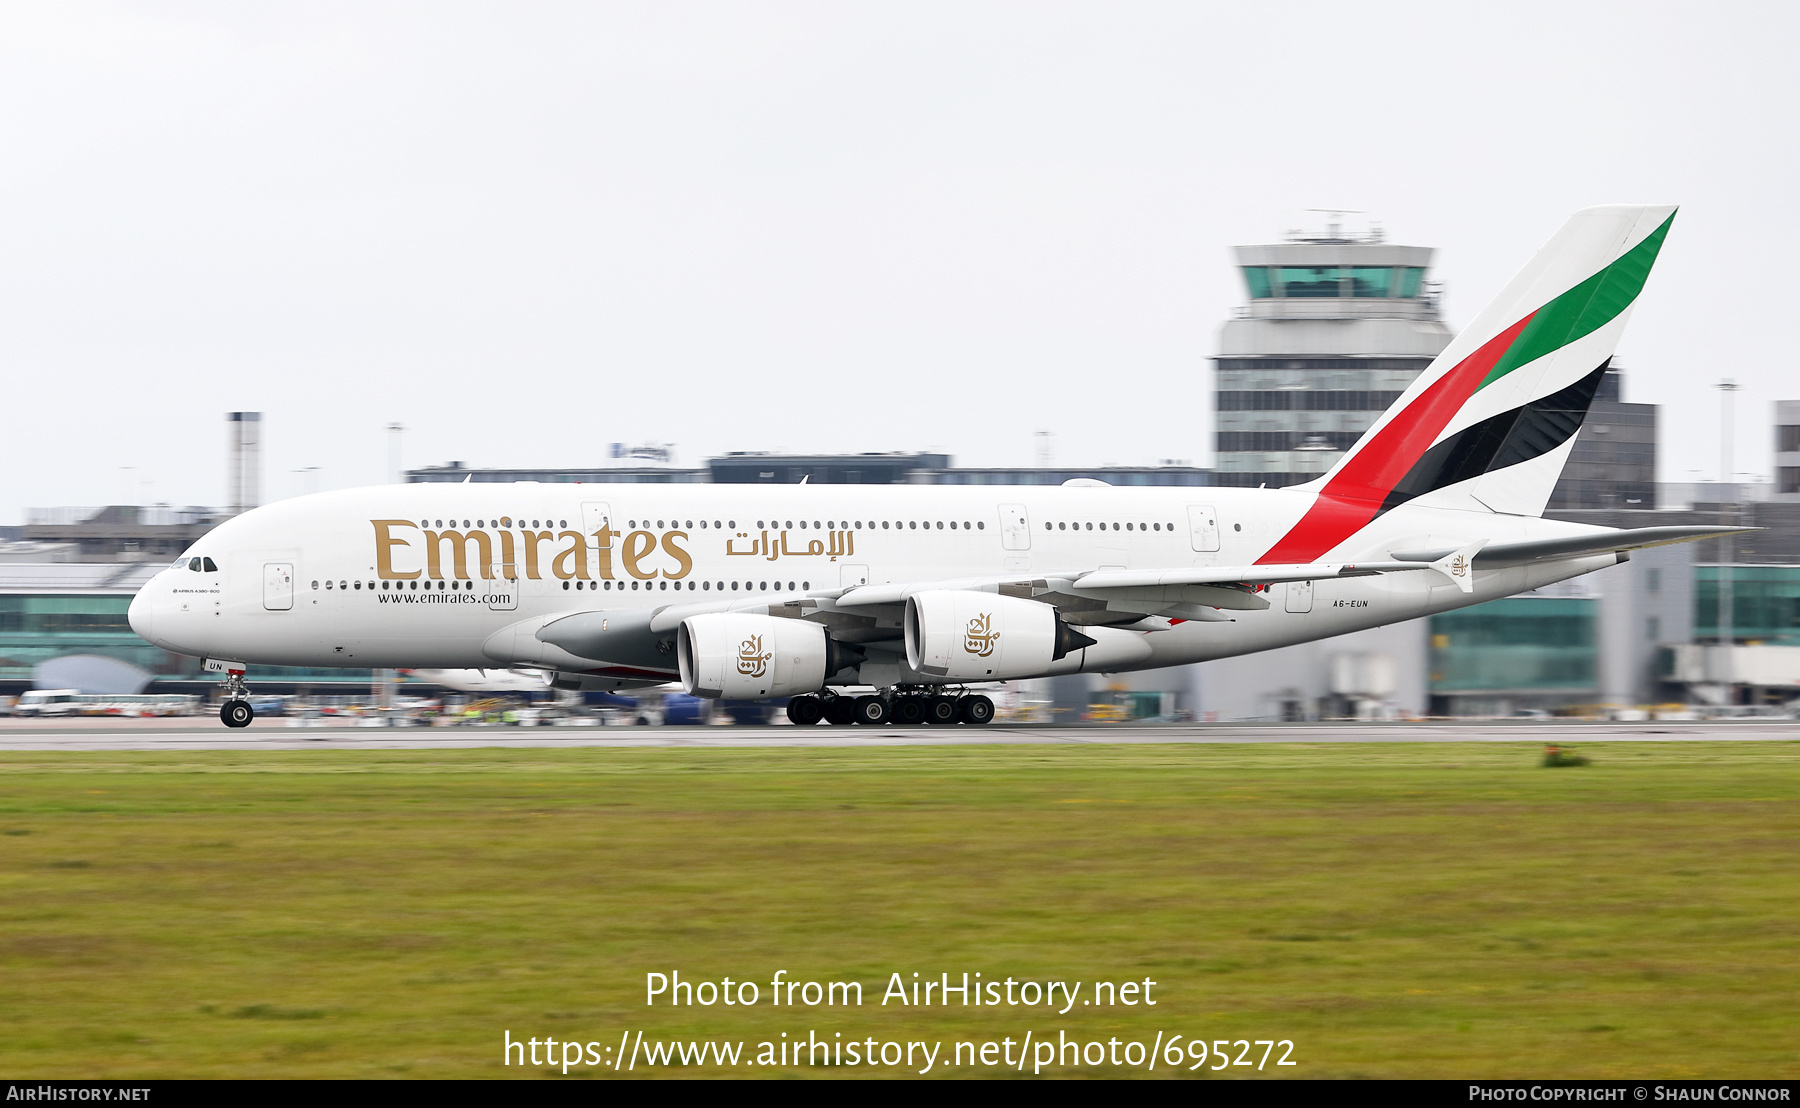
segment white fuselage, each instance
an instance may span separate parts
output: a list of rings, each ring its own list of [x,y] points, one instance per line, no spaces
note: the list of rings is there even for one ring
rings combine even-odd
[[[1170,569],[1254,564],[1301,517],[1316,495],[1310,490],[1056,486],[668,485],[469,484],[388,485],[306,496],[256,509],[220,525],[189,552],[212,559],[216,573],[168,568],[145,585],[129,610],[132,625],[145,639],[172,652],[259,664],[293,666],[485,668],[518,664],[568,665],[515,646],[550,617],[724,601],[749,610],[862,584],[944,583],[977,577],[1055,578],[1103,568]],[[1182,622],[1139,632],[1148,648],[1139,660],[1107,670],[1152,668],[1253,652],[1399,621],[1508,595],[1616,563],[1610,554],[1476,573],[1473,593],[1464,593],[1438,573],[1420,572],[1268,586],[1266,610],[1226,612],[1230,622]],[[1459,547],[1471,541],[1514,542],[1600,530],[1551,520],[1404,505],[1377,518],[1328,555],[1333,561],[1384,558],[1394,551]]]

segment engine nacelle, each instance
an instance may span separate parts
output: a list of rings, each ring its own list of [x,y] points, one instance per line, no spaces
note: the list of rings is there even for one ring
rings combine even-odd
[[[826,679],[851,660],[819,625],[796,619],[746,613],[712,613],[689,617],[679,626],[677,652],[682,682],[690,695],[709,698],[758,699],[815,692],[823,688]]]
[[[954,681],[1004,680],[1039,675],[1071,651],[1095,642],[1061,621],[1052,605],[1017,597],[967,590],[918,592],[908,598],[903,622],[908,665],[917,672]]]

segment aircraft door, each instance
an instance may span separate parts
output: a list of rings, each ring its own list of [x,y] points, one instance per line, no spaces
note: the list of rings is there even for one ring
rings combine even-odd
[[[1022,505],[1000,505],[1002,546],[1006,550],[1030,550],[1030,526],[1026,508]]]
[[[612,557],[617,540],[617,529],[612,522],[612,505],[598,500],[582,500],[581,505],[581,534],[586,534],[589,551],[589,573],[594,579],[594,588],[598,588],[602,578],[599,567],[605,567],[617,573],[617,564]],[[605,547],[601,547],[601,541],[605,541]]]
[[[839,586],[846,589],[868,584],[869,579],[868,566],[862,565],[845,564],[840,566],[841,578]]]
[[[1217,512],[1211,505],[1189,505],[1188,512],[1193,550],[1204,552],[1217,552],[1220,548],[1220,536]]]
[[[293,563],[265,563],[263,578],[263,605],[266,610],[275,611],[286,611],[292,609],[294,592],[293,579]]]
[[[1286,584],[1285,611],[1289,613],[1303,614],[1312,612],[1314,591],[1314,582],[1310,580],[1304,581],[1291,581]]]
[[[596,582],[603,578],[598,568],[602,565],[613,566],[613,545],[617,537],[609,533],[618,530],[613,525],[610,503],[588,501],[582,503],[582,529],[589,542],[591,553],[590,572]],[[607,545],[604,549],[601,545],[603,533],[607,533],[605,540]]]
[[[610,525],[611,521],[611,509],[608,503],[588,501],[582,504],[584,532],[591,537],[599,530]]]
[[[522,562],[522,554],[518,547],[520,530],[514,530],[514,520],[510,517],[492,521],[498,530],[489,576],[481,582],[484,593],[484,601],[491,611],[511,611],[517,608],[521,590],[519,566]]]
[[[485,590],[485,602],[490,610],[511,611],[517,608],[520,590],[516,566],[505,564],[500,551],[496,551],[491,578],[480,583],[480,587]]]

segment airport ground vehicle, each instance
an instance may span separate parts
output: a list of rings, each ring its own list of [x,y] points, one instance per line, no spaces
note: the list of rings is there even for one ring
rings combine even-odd
[[[13,709],[15,715],[31,717],[90,715],[165,716],[196,714],[201,698],[192,694],[85,694],[73,689],[57,690],[31,690],[21,694]]]

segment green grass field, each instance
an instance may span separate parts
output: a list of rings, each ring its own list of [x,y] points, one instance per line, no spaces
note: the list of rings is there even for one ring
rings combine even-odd
[[[501,1035],[616,1043],[622,1032],[759,1041],[792,1035],[956,1042],[1037,1036],[1294,1040],[1297,1076],[1800,1076],[1800,744],[1714,742],[1589,746],[1590,766],[1546,770],[1532,745],[1105,746],[756,750],[606,750],[0,755],[0,1074],[8,1077],[501,1076]],[[1085,980],[1155,979],[1156,1008],[883,1008],[878,1000],[891,972]],[[761,981],[758,1007],[644,1007],[646,972]],[[777,969],[797,979],[862,981],[863,1008],[772,1009],[766,984]],[[902,1073],[765,1068],[735,1075]]]

